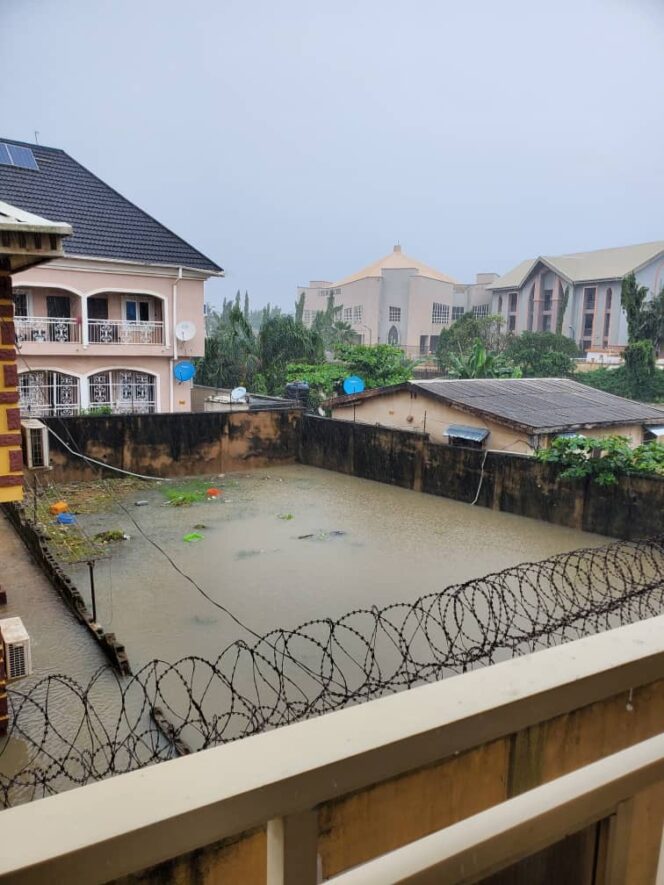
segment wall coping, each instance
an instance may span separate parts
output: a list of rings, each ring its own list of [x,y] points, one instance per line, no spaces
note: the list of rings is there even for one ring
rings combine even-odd
[[[294,814],[581,707],[661,679],[664,673],[664,616],[660,616],[437,682],[90,785],[2,812],[4,849],[0,856],[0,881],[41,884],[44,880],[102,882],[140,870],[286,815]]]

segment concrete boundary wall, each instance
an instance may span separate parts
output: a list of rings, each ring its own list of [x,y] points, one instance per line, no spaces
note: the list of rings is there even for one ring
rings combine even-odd
[[[428,435],[382,427],[305,415],[302,419],[299,458],[302,463],[453,499],[573,528],[628,540],[659,534],[664,527],[664,478],[639,476],[623,477],[613,486],[603,487],[589,480],[561,480],[556,466],[538,462],[533,457],[431,443]]]

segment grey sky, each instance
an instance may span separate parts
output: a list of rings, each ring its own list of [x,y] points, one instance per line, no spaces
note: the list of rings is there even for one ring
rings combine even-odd
[[[225,267],[228,278],[210,286],[215,298],[248,289],[256,306],[269,300],[290,308],[297,286],[313,278],[340,278],[385,253],[399,240],[407,252],[466,282],[478,271],[503,271],[528,256],[664,239],[664,0],[409,0],[267,0],[57,0],[0,0],[0,135],[31,141],[36,128],[43,144],[60,147]]]

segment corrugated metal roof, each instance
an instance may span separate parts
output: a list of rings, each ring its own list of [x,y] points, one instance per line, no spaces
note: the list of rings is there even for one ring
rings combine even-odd
[[[626,424],[664,424],[664,411],[648,405],[619,397],[571,380],[570,379],[488,379],[424,381],[410,382],[412,388],[419,389],[471,413],[494,418],[497,422],[517,426],[533,433],[554,432],[592,425],[603,426]]]
[[[491,289],[520,288],[538,261],[542,261],[573,283],[589,281],[621,279],[664,251],[664,240],[649,243],[555,256],[541,256],[536,259],[527,259],[488,286]]]
[[[73,227],[73,235],[65,242],[65,255],[105,258],[192,268],[215,274],[223,271],[218,265],[106,184],[62,150],[2,139],[6,143],[31,148],[38,164],[38,170],[0,164],[0,199],[33,214],[65,222]]]

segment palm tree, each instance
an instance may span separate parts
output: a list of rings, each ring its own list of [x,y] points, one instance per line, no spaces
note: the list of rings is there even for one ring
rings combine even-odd
[[[448,371],[451,377],[463,379],[486,378],[497,378],[504,377],[517,378],[522,377],[521,369],[512,365],[502,354],[493,354],[488,352],[482,342],[478,339],[474,343],[473,347],[469,354],[458,356],[452,353],[449,358],[450,367]]]

